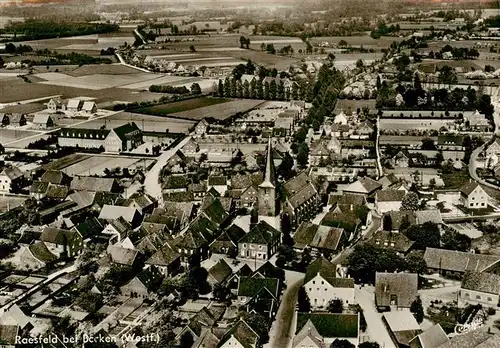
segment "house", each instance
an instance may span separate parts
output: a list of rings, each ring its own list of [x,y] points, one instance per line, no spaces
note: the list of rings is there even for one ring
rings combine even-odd
[[[237,293],[238,285],[241,277],[251,277],[254,273],[250,267],[245,263],[243,263],[243,264],[238,270],[228,277],[227,281],[226,282],[227,286],[230,288],[232,293],[235,294]]]
[[[293,348],[300,348],[304,347],[313,348],[326,348],[330,347],[331,343],[336,340],[347,340],[356,347],[359,342],[359,321],[358,314],[343,314],[321,313],[298,313],[295,334],[292,345]]]
[[[23,249],[20,253],[19,260],[19,266],[21,269],[32,270],[38,270],[45,267],[48,267],[54,264],[58,261],[58,257],[49,251],[45,243],[40,241],[25,247]]]
[[[374,130],[373,126],[372,125],[369,121],[364,121],[357,125],[354,130],[354,134],[358,136],[359,136],[360,139],[367,139],[373,134]]]
[[[247,187],[241,194],[239,199],[239,203],[240,207],[250,208],[254,206],[257,202],[258,204],[259,194],[258,195],[259,190],[257,186],[250,185],[252,186]]]
[[[27,121],[25,115],[20,113],[14,113],[9,116],[9,124],[10,126],[19,127],[25,126],[27,123]]]
[[[395,168],[408,168],[410,164],[410,157],[403,151],[399,151],[395,156],[390,159],[390,164]]]
[[[311,151],[309,153],[309,165],[314,166],[325,166],[324,162],[330,159],[330,155],[331,153],[324,143],[320,141],[316,145],[312,147]]]
[[[283,191],[285,195],[285,201],[283,204],[283,214],[287,214],[293,227],[299,226],[302,221],[305,221],[315,216],[320,208],[321,200],[317,191],[313,184],[311,178],[304,172],[302,172],[286,182],[283,186]]]
[[[186,144],[181,148],[181,152],[187,157],[190,158],[194,158],[199,154],[200,148],[197,142],[195,142],[191,137]]]
[[[93,101],[84,101],[83,105],[82,106],[81,111],[89,115],[94,114],[97,112],[97,106],[95,102]]]
[[[387,327],[390,335],[393,341],[396,346],[402,348],[410,346],[410,340],[416,336],[422,333],[422,331],[413,314],[409,311],[395,311],[384,313],[383,318],[383,322]]]
[[[382,187],[380,183],[368,177],[361,177],[355,182],[349,185],[345,188],[343,190],[344,193],[352,194],[356,194],[365,196],[369,196],[374,193]]]
[[[484,132],[488,131],[491,127],[491,126],[485,115],[480,113],[476,110],[476,112],[474,113],[466,113],[464,116],[464,120],[469,123],[470,130]]]
[[[107,247],[106,251],[112,262],[121,265],[130,266],[134,266],[138,261],[139,250],[132,249],[123,247],[119,245],[111,245]]]
[[[341,250],[348,241],[348,237],[342,228],[330,227],[331,226],[318,225],[308,222],[302,222],[293,236],[294,244],[294,248],[301,250],[305,248],[311,248],[319,253],[324,251],[335,252]]]
[[[500,138],[496,137],[495,136],[495,140],[486,148],[486,157],[489,158],[495,157],[496,159],[494,164],[496,164],[500,155]]]
[[[277,230],[266,222],[265,221],[261,221],[238,241],[238,246],[239,256],[243,258],[267,260],[274,254],[281,243],[281,232]]]
[[[274,317],[278,309],[279,303],[278,299],[279,297],[279,279],[274,278],[246,277],[242,277],[239,279],[237,295],[239,306],[244,307],[248,313],[254,311],[264,316],[270,318]]]
[[[33,119],[33,128],[38,129],[48,129],[54,127],[55,123],[55,122],[52,116],[48,114],[38,114],[40,113],[36,114],[35,115]]]
[[[474,181],[470,181],[460,188],[460,201],[466,208],[471,209],[484,209],[488,207],[489,196],[484,190],[478,183]]]
[[[499,264],[500,256],[495,255],[478,254],[451,250],[432,248],[427,247],[424,254],[424,259],[429,270],[434,272],[438,272],[442,274],[461,277],[467,271],[487,272],[492,267]]]
[[[225,230],[210,244],[209,248],[212,253],[227,254],[232,251],[237,253],[238,249],[238,242],[246,233],[243,229],[233,223],[230,227]]]
[[[51,98],[47,104],[47,109],[52,112],[55,112],[59,110],[63,109],[64,105],[62,100],[58,97],[54,98]]]
[[[78,99],[69,99],[66,107],[67,111],[74,113],[80,111],[83,104],[83,101]]]
[[[416,224],[416,216],[415,212],[411,211],[390,211],[382,214],[382,228],[394,233],[400,232],[402,226],[404,223],[408,227]]]
[[[105,138],[104,145],[106,152],[115,152],[130,151],[142,144],[142,132],[134,122],[130,123],[127,123],[121,126],[112,129]]]
[[[69,192],[69,188],[67,186],[61,185],[56,185],[48,183],[47,189],[45,193],[46,194],[44,194],[47,199],[63,201],[67,197]]]
[[[394,250],[397,254],[402,255],[407,255],[411,250],[415,242],[411,240],[402,233],[394,233],[391,231],[377,231],[368,242],[373,245],[388,250]]]
[[[445,134],[447,135],[440,135],[438,136],[437,147],[439,150],[447,150],[460,151],[464,149],[463,145],[463,141],[464,137],[461,135]]]
[[[209,284],[213,287],[216,284],[223,284],[228,278],[232,274],[232,270],[231,268],[223,258],[221,258],[218,262],[209,269],[208,270],[208,275],[207,280]]]
[[[325,309],[331,300],[337,299],[341,299],[346,306],[355,303],[354,292],[355,294],[354,280],[350,278],[346,278],[342,277],[343,273],[339,266],[330,263],[325,257],[321,256],[310,264],[307,268],[303,286],[310,300],[312,309]]]
[[[120,217],[107,221],[109,222],[105,227],[101,233],[109,237],[109,244],[111,245],[119,242],[126,238],[128,234],[132,231],[132,225],[128,222],[122,217]]]
[[[415,212],[416,224],[420,225],[426,222],[431,222],[438,225],[438,227],[442,227],[443,223],[442,217],[440,211],[437,209],[429,209],[431,210],[427,210],[417,211]]]
[[[45,183],[49,183],[57,185],[69,185],[71,178],[65,173],[61,171],[57,170],[46,170],[40,179],[40,182]]]
[[[124,219],[134,227],[138,227],[142,220],[142,216],[136,208],[130,207],[126,207],[110,205],[104,205],[101,210],[99,215],[99,219],[110,220],[114,220],[120,217],[124,218]]]
[[[18,168],[13,166],[6,166],[0,173],[0,193],[9,193],[18,189],[22,185],[24,173]]]
[[[334,124],[348,125],[348,120],[346,115],[342,110],[339,114],[335,115],[334,120]]]
[[[87,219],[71,228],[71,231],[74,231],[80,233],[84,239],[93,237],[97,237],[103,230],[104,227],[98,219],[94,217],[88,217]]]
[[[192,221],[188,228],[184,233],[173,240],[170,245],[172,246],[173,250],[177,251],[181,256],[181,262],[186,265],[187,265],[192,254],[196,254],[203,260],[208,257],[208,247],[210,242],[213,241],[215,233],[219,227],[219,225],[203,215],[199,215],[196,219]]]
[[[156,291],[159,287],[161,285],[162,277],[161,273],[154,267],[149,267],[138,274],[131,280],[126,284],[120,287],[120,293],[125,296],[129,296],[132,298],[138,298],[145,299],[154,295]]]
[[[200,310],[193,316],[189,320],[187,324],[176,336],[176,340],[180,340],[186,333],[189,333],[196,343],[204,332],[210,332],[210,329],[219,321],[223,313],[218,312],[212,305],[209,309],[205,306]]]
[[[447,335],[442,328],[440,324],[436,324],[415,337],[409,341],[409,348],[437,348],[449,341],[449,339]]]
[[[195,129],[195,134],[198,135],[203,135],[207,133],[210,125],[206,119],[204,118],[196,124]]]
[[[210,189],[214,188],[219,194],[223,196],[227,190],[228,188],[228,181],[226,176],[215,175],[211,175],[208,177],[207,192],[211,190]]]
[[[179,273],[181,265],[181,259],[180,254],[175,251],[167,244],[165,244],[150,257],[145,263],[148,265],[156,267],[164,276],[170,277],[174,276]]]
[[[400,190],[381,190],[375,193],[375,202],[378,214],[383,214],[390,211],[400,211],[402,201],[407,192]]]
[[[473,304],[479,304],[494,307],[500,304],[500,275],[492,273],[473,271],[466,271],[462,280],[460,292],[460,297],[462,301]]]
[[[485,325],[484,327],[480,328],[458,335],[456,335],[448,340],[449,341],[442,344],[437,348],[485,348],[494,347],[498,346],[498,342],[500,341],[500,334],[492,334],[489,329],[487,329]]]
[[[157,205],[157,200],[151,196],[147,194],[134,193],[127,199],[122,202],[121,205],[137,209],[140,214],[143,215],[148,214],[152,214],[154,210]]]
[[[162,190],[164,193],[187,192],[189,182],[188,178],[184,175],[170,175],[166,177],[162,186]]]
[[[399,310],[405,308],[409,308],[418,296],[418,275],[414,273],[385,273],[377,272],[375,279],[375,303],[379,311],[385,311],[393,309]]]
[[[51,252],[59,258],[70,258],[74,257],[79,254],[83,251],[83,238],[81,234],[77,231],[72,231],[68,230],[49,227],[45,227],[40,237],[40,241],[44,243]]]
[[[115,193],[119,191],[119,186],[116,180],[112,178],[85,177],[74,177],[70,185],[70,189],[74,191],[79,191],[102,192],[109,192]]]
[[[67,127],[59,130],[57,134],[58,144],[61,147],[83,148],[90,149],[99,149],[104,151],[104,145],[106,137],[110,134],[110,130],[104,129],[95,129],[71,128]]]
[[[244,320],[240,319],[233,327],[224,334],[218,343],[217,348],[234,348],[238,347],[243,348],[259,348],[259,343],[260,337]],[[202,345],[201,348],[206,346]]]

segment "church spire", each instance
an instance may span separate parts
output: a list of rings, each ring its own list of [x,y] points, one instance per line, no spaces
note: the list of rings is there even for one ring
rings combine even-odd
[[[274,188],[275,186],[275,171],[274,167],[273,154],[271,141],[271,137],[270,136],[268,143],[267,150],[266,163],[264,180],[260,187],[266,187],[270,188],[270,187]]]

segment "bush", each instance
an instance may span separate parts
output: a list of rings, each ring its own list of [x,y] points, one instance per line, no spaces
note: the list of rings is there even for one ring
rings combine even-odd
[[[491,316],[496,314],[496,309],[492,307],[489,307],[487,310],[487,314]]]

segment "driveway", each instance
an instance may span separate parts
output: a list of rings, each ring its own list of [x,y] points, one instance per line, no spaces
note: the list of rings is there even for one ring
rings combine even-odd
[[[158,199],[160,205],[162,205],[163,199],[161,184],[159,180],[160,173],[162,169],[166,164],[170,158],[188,142],[191,138],[191,136],[187,136],[187,137],[174,147],[161,154],[157,159],[157,161],[153,167],[147,173],[145,179],[144,185],[146,193]]]
[[[374,288],[366,286],[359,289],[356,285],[355,292],[355,298],[356,300],[363,310],[364,315],[367,323],[367,333],[368,331],[370,341],[374,341],[380,344],[381,347],[388,348],[396,348],[396,347],[389,334],[382,320],[382,313],[378,313],[374,304]]]
[[[291,346],[294,335],[296,315],[295,307],[297,302],[298,292],[303,283],[304,277],[303,273],[285,270],[285,278],[287,286],[282,297],[278,311],[269,333],[270,338],[268,343],[264,345],[264,348],[287,348]]]

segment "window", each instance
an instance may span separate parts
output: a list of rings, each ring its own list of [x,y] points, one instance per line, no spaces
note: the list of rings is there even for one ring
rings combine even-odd
[[[324,281],[321,281],[321,285],[324,285]]]
[[[481,298],[481,296],[480,295],[476,295],[476,299],[480,300]]]
[[[493,298],[492,300],[492,297],[488,297],[487,300],[490,302],[492,302]]]
[[[470,293],[465,293],[465,297],[470,297]]]
[[[246,248],[247,247],[246,244],[243,244],[243,248]]]
[[[312,291],[312,288],[309,288],[309,291]]]
[[[315,284],[315,281],[313,279],[313,284]]]

